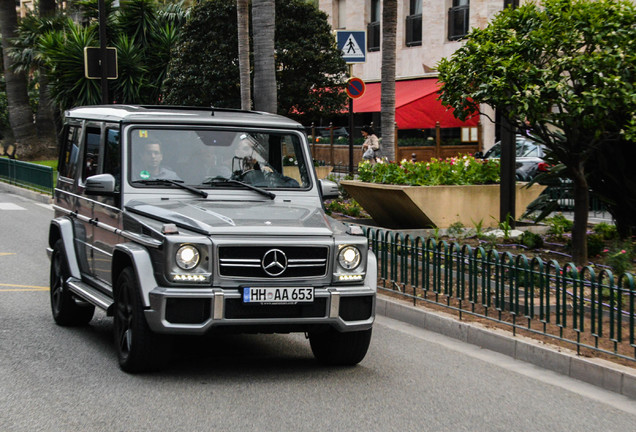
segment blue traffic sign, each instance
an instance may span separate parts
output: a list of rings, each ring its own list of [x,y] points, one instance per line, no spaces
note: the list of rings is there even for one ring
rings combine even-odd
[[[337,46],[339,50],[341,50],[343,57],[347,63],[364,63],[366,60],[366,31],[357,31],[345,30],[343,31],[337,31]]]

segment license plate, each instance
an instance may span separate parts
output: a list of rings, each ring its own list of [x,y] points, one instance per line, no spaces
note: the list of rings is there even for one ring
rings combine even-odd
[[[314,298],[314,289],[305,287],[243,287],[243,303],[252,303],[269,304],[273,303],[284,304],[282,303],[293,304],[301,302],[313,302]]]

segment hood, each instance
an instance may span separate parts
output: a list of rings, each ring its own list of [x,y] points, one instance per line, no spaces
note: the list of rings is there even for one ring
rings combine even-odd
[[[154,200],[145,201],[135,200],[128,203],[125,208],[129,212],[157,220],[164,223],[174,223],[179,227],[192,230],[207,235],[219,234],[274,235],[312,235],[329,236],[334,234],[333,220],[326,217],[322,209],[313,205],[300,205],[272,200],[262,201],[240,201],[186,200],[172,200],[168,201]]]

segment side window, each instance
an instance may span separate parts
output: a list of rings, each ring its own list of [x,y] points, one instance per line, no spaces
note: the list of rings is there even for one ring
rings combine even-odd
[[[103,172],[111,174],[115,177],[116,190],[119,190],[121,182],[121,164],[120,141],[120,133],[119,129],[107,128],[105,132],[106,134],[106,138],[104,152],[104,168]]]
[[[81,127],[77,125],[68,125],[65,139],[60,157],[58,169],[59,176],[74,179],[76,175],[79,152],[79,134]]]
[[[370,13],[370,18],[369,22],[367,26],[367,49],[369,52],[378,51],[380,50],[380,40],[381,34],[380,30],[381,16],[381,4],[380,0],[371,0]]]
[[[469,33],[469,0],[452,0],[452,6],[449,10],[448,23],[448,40],[457,40]]]
[[[422,46],[422,0],[410,0],[409,5],[409,14],[406,18],[406,38],[405,42],[406,46]]]
[[[101,132],[99,127],[95,126],[86,127],[85,140],[86,145],[84,153],[82,180],[85,181],[87,177],[98,174],[100,150],[100,138]]]

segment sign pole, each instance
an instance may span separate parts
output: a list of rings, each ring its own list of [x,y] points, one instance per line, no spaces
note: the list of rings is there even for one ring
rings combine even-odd
[[[349,175],[353,177],[353,169],[354,139],[354,127],[353,104],[353,98],[349,97],[349,158]],[[353,65],[349,63],[348,67],[349,71],[349,78],[353,77]]]
[[[101,81],[102,104],[109,104],[108,83],[107,79],[108,69],[107,47],[106,34],[106,15],[105,0],[98,0],[98,14],[99,28],[100,50]]]

